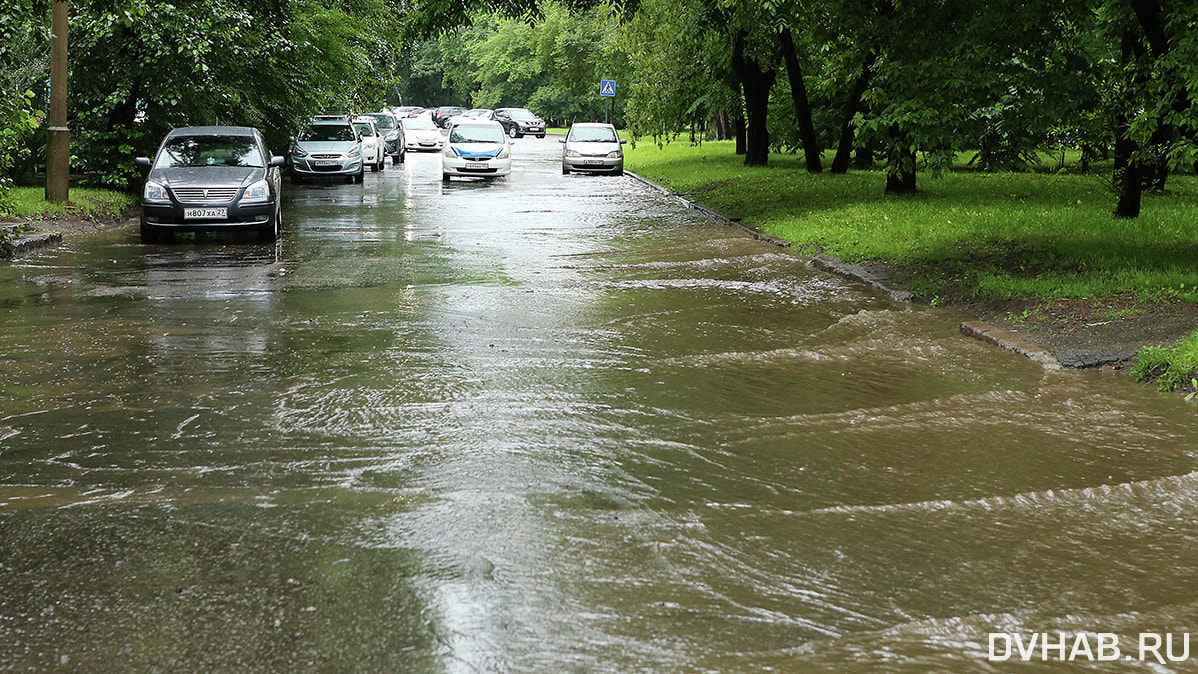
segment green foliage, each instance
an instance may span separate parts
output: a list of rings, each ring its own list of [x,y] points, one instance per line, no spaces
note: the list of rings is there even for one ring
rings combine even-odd
[[[23,141],[37,125],[39,119],[30,108],[33,93],[28,91],[21,94],[16,94],[0,89],[0,216],[11,215],[15,206],[11,193],[13,181],[9,174],[19,158],[29,152]]]
[[[361,0],[333,4],[318,0],[179,0],[166,4],[143,0],[74,0],[71,5],[69,109],[72,129],[73,170],[94,183],[121,188],[134,187],[140,178],[131,163],[134,155],[151,153],[167,130],[176,126],[206,124],[246,124],[264,129],[271,147],[281,153],[289,135],[312,113],[325,109],[359,111],[382,105],[399,51],[400,17],[389,0]],[[48,23],[45,0],[18,0],[15,8],[0,10],[6,25],[0,55],[43,52]],[[46,60],[34,58],[20,72],[37,99],[45,101],[48,75]]]
[[[1189,383],[1192,389],[1198,389],[1198,385],[1194,385],[1195,375],[1198,370],[1198,332],[1174,345],[1166,347],[1145,347],[1138,353],[1132,366],[1131,373],[1139,381],[1156,383],[1160,392],[1173,391]],[[1195,390],[1187,396],[1187,400],[1195,398]]]
[[[500,15],[476,16],[469,25],[416,45],[400,86],[405,102],[430,106],[449,104],[486,108],[509,107],[528,107],[544,117],[564,123],[574,119],[589,119],[607,104],[597,94],[600,79],[626,81],[627,56],[616,46],[617,18],[604,8],[573,10],[561,3],[546,2],[534,24]],[[615,102],[622,108],[622,98]]]
[[[1198,242],[1187,214],[1198,206],[1198,177],[1178,178],[1171,194],[1154,197],[1151,212],[1135,220],[1111,221],[1104,186],[1088,175],[982,172],[952,168],[915,198],[887,201],[878,188],[885,176],[881,171],[858,171],[845,176],[808,174],[800,156],[771,156],[772,168],[746,169],[730,151],[729,143],[717,142],[694,148],[672,143],[663,150],[647,143],[625,150],[628,168],[682,193],[693,194],[701,203],[810,250],[821,250],[850,261],[880,260],[907,268],[920,280],[916,288],[929,298],[952,289],[986,299],[1021,298],[1090,298],[1125,295],[1144,301],[1198,303],[1198,272],[1191,262],[1198,254]]]
[[[53,203],[45,201],[44,187],[16,187],[12,194],[15,206],[13,215],[27,220],[52,220],[57,218],[72,217],[98,222],[119,220],[132,207],[136,205],[138,201],[136,197],[127,193],[104,189],[75,187],[71,189],[70,201],[65,203]]]

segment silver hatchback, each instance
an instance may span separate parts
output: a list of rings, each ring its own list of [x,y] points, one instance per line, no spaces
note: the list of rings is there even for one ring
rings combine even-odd
[[[564,145],[562,160],[562,172],[564,176],[574,171],[604,173],[623,175],[623,154],[622,145],[627,142],[619,138],[614,125],[601,123],[577,123],[572,126],[565,139],[561,141]]]

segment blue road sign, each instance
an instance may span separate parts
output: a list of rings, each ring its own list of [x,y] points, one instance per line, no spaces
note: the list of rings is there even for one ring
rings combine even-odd
[[[615,97],[615,80],[602,80],[600,84],[600,96]]]

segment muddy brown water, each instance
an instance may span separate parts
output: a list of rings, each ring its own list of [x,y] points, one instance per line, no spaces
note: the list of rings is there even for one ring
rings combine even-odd
[[[418,155],[359,184],[287,186],[284,237],[275,247],[219,236],[144,247],[124,229],[1,266],[0,382],[0,669],[103,671],[627,672],[632,671],[1005,671],[1012,663],[988,662],[989,633],[1095,633],[1188,632],[1198,619],[1196,408],[1118,377],[1094,372],[1056,371],[958,334],[956,314],[898,303],[849,281],[813,270],[805,259],[713,223],[630,179],[559,175],[554,139],[517,141],[515,175],[498,184],[440,183],[436,155]]]

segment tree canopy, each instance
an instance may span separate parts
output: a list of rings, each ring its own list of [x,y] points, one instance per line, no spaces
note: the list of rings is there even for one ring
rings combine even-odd
[[[259,126],[278,149],[305,119],[319,110],[363,111],[398,102],[475,107],[526,106],[559,123],[605,116],[597,90],[600,79],[617,79],[616,120],[636,134],[667,142],[675,136],[736,138],[748,165],[767,165],[770,151],[805,151],[809,170],[822,171],[822,150],[835,148],[832,172],[881,159],[888,168],[887,191],[914,192],[917,172],[941,170],[965,152],[979,170],[1021,170],[1030,166],[1037,151],[1074,149],[1091,158],[1114,157],[1119,216],[1135,216],[1143,189],[1164,189],[1169,171],[1192,170],[1198,159],[1198,115],[1191,94],[1198,86],[1198,6],[1179,0],[1002,0],[980,4],[961,0],[382,0],[179,0],[165,5],[142,0],[72,1],[70,110],[75,170],[102,184],[129,185],[136,181],[128,158],[149,151],[168,128],[184,124],[226,123]],[[12,0],[0,13],[4,132],[0,139],[6,173],[20,172],[22,151],[38,158],[37,111],[47,97],[49,0]]]

